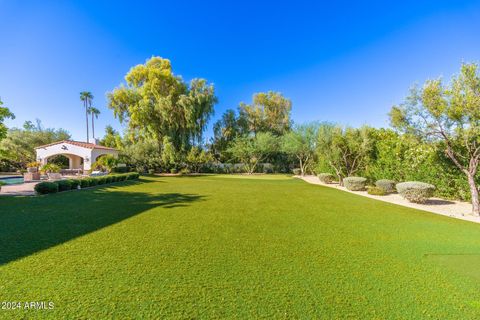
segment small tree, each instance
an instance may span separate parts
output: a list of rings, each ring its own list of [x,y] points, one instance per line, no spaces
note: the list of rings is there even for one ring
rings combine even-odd
[[[292,156],[296,157],[299,162],[299,165],[302,177],[311,165],[314,159],[316,147],[318,131],[318,123],[309,123],[311,124],[298,125],[294,127],[294,130],[287,133],[283,136],[281,147],[282,151]]]
[[[200,171],[201,166],[205,164],[213,161],[213,158],[211,154],[206,152],[202,150],[197,147],[192,147],[186,157],[186,163],[188,167],[192,172],[197,173]]]
[[[96,161],[92,166],[93,169],[101,169],[99,170],[110,172],[117,167],[118,163],[118,159],[112,155],[106,155],[99,157]]]
[[[259,133],[253,137],[239,137],[234,141],[228,151],[232,156],[235,159],[243,163],[248,174],[254,173],[257,165],[267,158],[270,154],[278,149],[278,139],[270,133]]]
[[[478,186],[475,181],[480,160],[480,77],[478,73],[478,64],[463,64],[459,75],[453,77],[449,85],[444,85],[441,79],[431,80],[426,81],[423,88],[414,87],[404,103],[393,107],[390,113],[390,117],[392,126],[403,131],[417,136],[428,141],[438,141],[444,149],[445,153],[458,169],[466,175],[470,189],[472,201],[472,213],[479,217],[480,211]]]
[[[330,124],[324,124],[319,127],[318,133],[317,152],[320,160],[325,161],[335,172],[338,178],[340,185],[343,185],[343,178],[353,175],[365,167],[370,155],[372,148],[371,131],[369,127],[355,128],[344,128]]]

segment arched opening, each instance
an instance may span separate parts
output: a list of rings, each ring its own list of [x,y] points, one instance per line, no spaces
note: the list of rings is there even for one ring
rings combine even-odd
[[[65,155],[61,154],[57,154],[59,155],[55,155],[48,158],[48,163],[52,163],[57,165],[62,169],[69,169],[70,163],[70,158]]]

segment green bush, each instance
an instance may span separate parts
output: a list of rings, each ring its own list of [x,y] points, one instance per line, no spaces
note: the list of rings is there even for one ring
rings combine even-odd
[[[80,184],[80,180],[78,179],[72,179],[70,180],[71,182],[71,189],[74,190],[78,189],[78,187]]]
[[[321,182],[327,184],[333,183],[335,178],[334,177],[332,174],[328,173],[322,173],[318,174],[318,177]]]
[[[106,176],[99,176],[101,177],[97,177],[96,179],[98,183],[98,185],[102,185],[107,183],[106,180],[107,182]]]
[[[112,172],[119,173],[127,173],[129,170],[127,166],[122,166],[120,167],[116,166],[118,167],[113,168]]]
[[[132,173],[128,173],[127,176],[127,180],[131,180],[138,179],[139,177],[139,173],[135,172],[130,172]]]
[[[176,174],[177,173],[177,169],[176,168],[172,168],[171,170],[170,168],[170,173],[172,174]]]
[[[384,190],[386,194],[387,193],[390,193],[395,192],[395,181],[386,179],[382,179],[375,182],[375,186]]]
[[[432,197],[435,191],[435,186],[430,184],[421,182],[413,181],[398,183],[396,186],[398,193],[403,197],[409,201],[415,203],[424,203],[431,197]]]
[[[69,180],[60,180],[56,181],[56,183],[58,186],[58,190],[59,192],[71,190],[72,188],[72,182]]]
[[[90,179],[88,178],[84,178],[79,180],[80,182],[81,189],[82,188],[86,188],[90,186]]]
[[[295,175],[301,175],[301,169],[299,168],[294,168],[293,170],[292,168],[292,173]]]
[[[98,180],[96,178],[90,177],[92,178],[86,178],[89,179],[89,185],[92,186],[96,186],[98,184]]]
[[[125,181],[127,177],[125,174],[119,174],[117,179],[119,179],[116,181]]]
[[[388,193],[383,188],[375,186],[369,186],[371,187],[367,187],[367,193],[371,195],[378,195],[383,196],[381,195],[385,195]]]
[[[43,194],[56,193],[59,191],[59,187],[57,183],[51,182],[41,182],[37,184],[36,184],[34,188],[37,194]]]
[[[360,191],[365,190],[367,179],[362,177],[348,177],[343,179],[344,186],[349,190],[354,191]]]

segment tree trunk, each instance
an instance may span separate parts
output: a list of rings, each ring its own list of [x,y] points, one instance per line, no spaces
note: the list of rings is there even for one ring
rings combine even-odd
[[[86,117],[86,121],[87,137],[87,144],[89,141],[89,132],[88,117],[88,110],[87,103],[85,100],[85,107]]]
[[[480,211],[479,194],[478,189],[476,185],[474,175],[470,173],[467,174],[468,180],[468,181],[471,193],[472,210],[472,214],[476,216],[480,216]]]
[[[93,141],[95,144],[95,138],[94,123],[94,115],[92,112],[92,135]]]
[[[301,173],[302,178],[304,175],[305,175],[303,165],[302,159],[300,157],[299,161]]]

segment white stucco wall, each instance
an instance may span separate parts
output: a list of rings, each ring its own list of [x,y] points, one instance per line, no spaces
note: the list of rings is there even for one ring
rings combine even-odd
[[[37,161],[41,162],[42,164],[46,164],[48,162],[48,158],[57,155],[62,154],[67,156],[72,155],[78,156],[83,158],[83,170],[90,170],[92,165],[96,160],[99,156],[107,154],[118,156],[118,150],[100,149],[92,149],[74,145],[66,142],[36,149],[36,155]],[[71,167],[73,163],[77,164],[77,161],[70,161]]]

